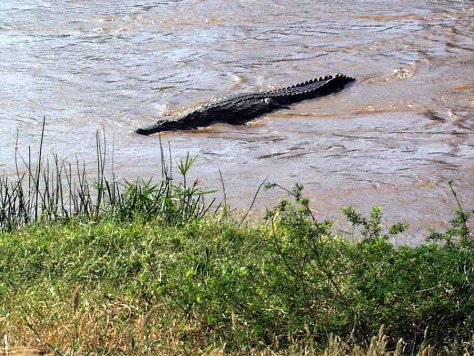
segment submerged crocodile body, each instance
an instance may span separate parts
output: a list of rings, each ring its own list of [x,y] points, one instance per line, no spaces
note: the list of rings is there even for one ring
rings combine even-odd
[[[158,132],[165,131],[184,130],[195,129],[199,127],[205,127],[217,122],[222,122],[236,125],[243,124],[263,114],[286,107],[291,104],[302,101],[307,99],[319,97],[338,92],[343,89],[345,85],[356,80],[343,74],[336,74],[338,75],[321,77],[288,87],[255,93],[246,93],[233,95],[217,99],[209,103],[184,112],[176,117],[168,120],[160,120],[151,126],[143,128],[139,128],[134,132],[144,135],[149,135]]]

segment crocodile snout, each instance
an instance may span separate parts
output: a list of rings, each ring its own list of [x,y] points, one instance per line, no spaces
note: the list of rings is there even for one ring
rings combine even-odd
[[[142,135],[146,135],[146,136],[150,135],[159,131],[159,125],[155,124],[147,127],[141,128],[137,128],[135,131],[135,133]]]

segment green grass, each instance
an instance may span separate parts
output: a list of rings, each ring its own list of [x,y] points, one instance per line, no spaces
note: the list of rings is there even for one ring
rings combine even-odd
[[[405,223],[384,227],[380,208],[375,207],[369,216],[363,216],[351,207],[342,210],[359,233],[350,236],[332,232],[332,222],[317,220],[299,184],[291,191],[274,184],[261,184],[267,189],[283,188],[290,197],[267,212],[265,218],[252,225],[231,215],[226,204],[215,206],[205,201],[207,190],[185,179],[195,160],[188,156],[177,164],[180,176],[176,180],[162,158],[162,181],[120,182],[105,175],[105,145],[98,140],[98,178],[91,184],[78,163],[74,170],[56,157],[51,166],[39,156],[36,166],[28,159],[27,174],[17,176],[17,180],[0,179],[0,330],[3,337],[0,343],[5,352],[27,346],[58,354],[90,353],[107,354],[275,354],[412,354],[460,354],[474,352],[474,240],[468,225],[469,214],[459,205],[449,229],[443,232],[430,231],[425,245],[414,247],[394,245],[388,242],[406,229]],[[454,199],[459,201],[451,184]]]
[[[32,224],[74,220],[91,221],[98,221],[105,218],[120,221],[139,219],[155,219],[167,224],[185,224],[192,220],[203,218],[213,207],[214,201],[205,202],[204,196],[213,192],[203,189],[197,182],[189,183],[187,177],[195,159],[187,155],[184,160],[177,161],[178,177],[173,176],[171,167],[172,163],[171,156],[166,163],[160,140],[162,179],[156,182],[140,179],[133,181],[120,180],[115,177],[113,165],[110,174],[106,168],[107,148],[105,136],[96,135],[97,177],[91,182],[84,165],[78,162],[72,163],[60,159],[57,154],[43,157],[43,148],[44,122],[38,157],[33,159],[29,147],[26,160],[17,149],[15,157],[16,175],[14,179],[0,175],[0,231],[12,231]],[[220,210],[221,206],[217,206],[213,212]]]
[[[267,222],[251,227],[237,227],[235,223],[223,223],[210,219],[199,219],[184,225],[168,224],[158,221],[130,221],[68,222],[35,225],[23,230],[0,235],[0,330],[18,345],[28,345],[64,353],[74,350],[101,354],[175,352],[201,352],[221,349],[241,353],[271,350],[278,352],[307,348],[315,352],[324,350],[336,334],[349,344],[368,344],[384,325],[386,350],[395,349],[400,338],[407,354],[429,344],[439,350],[449,346],[452,352],[473,351],[472,334],[474,327],[474,255],[472,249],[460,243],[471,236],[460,236],[448,247],[433,244],[416,247],[394,247],[381,232],[356,242],[330,232],[330,223],[314,221],[304,206],[285,202],[268,214]],[[380,220],[375,211],[373,224]]]

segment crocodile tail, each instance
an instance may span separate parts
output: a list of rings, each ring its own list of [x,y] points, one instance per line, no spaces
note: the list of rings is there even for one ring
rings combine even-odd
[[[269,97],[281,104],[289,104],[312,98],[314,98],[338,92],[343,89],[345,85],[356,80],[353,78],[340,73],[334,76],[328,76],[319,78],[301,83],[294,86],[285,88],[271,92]]]
[[[330,75],[326,76],[323,76],[316,78],[303,82],[299,83],[287,88],[287,89],[291,89],[305,86],[316,83],[326,81],[332,78],[334,78]]]
[[[355,81],[355,78],[350,77],[340,73],[338,73],[333,77],[329,78],[324,84],[314,89],[314,90],[310,87],[308,87],[307,92],[309,98],[326,95],[339,92],[341,90],[348,84]]]

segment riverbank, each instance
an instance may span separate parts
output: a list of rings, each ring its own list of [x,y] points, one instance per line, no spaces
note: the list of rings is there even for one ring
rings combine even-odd
[[[202,200],[204,192],[186,180],[186,174],[193,164],[189,157],[177,166],[185,179],[179,185],[166,178],[160,183],[129,183],[120,193],[103,195],[99,205],[80,205],[89,190],[112,191],[110,182],[101,178],[98,183],[80,186],[76,214],[45,217],[22,227],[11,225],[0,235],[0,328],[4,337],[0,342],[5,351],[28,346],[43,352],[97,354],[220,354],[227,353],[250,354],[357,354],[392,351],[397,354],[436,351],[454,354],[473,352],[474,302],[474,240],[467,226],[467,212],[458,211],[450,229],[443,233],[432,232],[424,246],[395,246],[387,241],[406,229],[403,224],[384,227],[380,208],[374,208],[370,216],[364,217],[349,207],[343,212],[356,230],[351,236],[333,232],[330,221],[321,221],[315,217],[300,185],[289,192],[290,200],[283,200],[258,223],[247,223],[243,217],[232,216],[224,204],[211,210]],[[38,200],[43,203],[46,195],[43,189]],[[113,204],[107,196],[116,196]],[[268,190],[276,185],[266,184]]]

